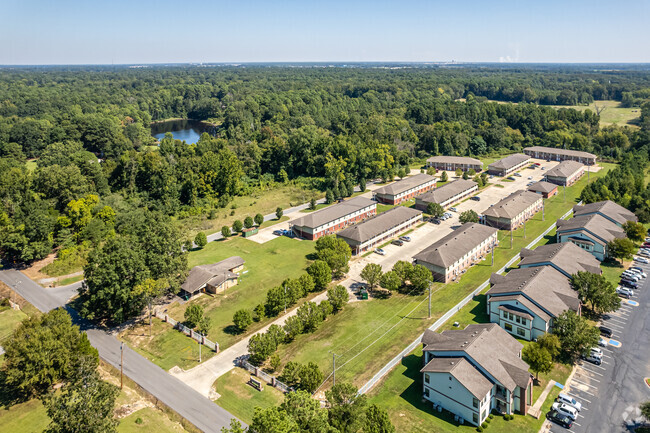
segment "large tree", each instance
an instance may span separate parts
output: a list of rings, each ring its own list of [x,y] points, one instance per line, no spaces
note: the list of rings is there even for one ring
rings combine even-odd
[[[438,218],[442,217],[444,214],[444,209],[440,204],[432,202],[428,204],[426,209],[428,214],[429,214],[433,217]]]
[[[647,232],[643,224],[633,221],[628,221],[622,225],[626,233],[626,236],[631,240],[635,242],[639,242],[643,241],[646,236]]]
[[[351,250],[349,246],[344,240],[333,235],[327,235],[318,239],[315,246],[317,253],[319,259],[327,263],[336,278],[341,277],[349,270],[348,263],[351,257]]]
[[[537,343],[534,342],[525,346],[522,352],[524,360],[529,364],[530,368],[536,375],[536,380],[538,379],[539,373],[548,373],[552,370],[553,362],[551,354],[543,347]]]
[[[373,263],[368,263],[363,269],[360,274],[361,278],[366,281],[371,292],[379,282],[381,278],[382,274],[382,269],[381,265]]]
[[[477,223],[479,222],[479,218],[477,213],[473,210],[469,210],[461,213],[459,217],[459,221],[463,224],[469,222]]]
[[[584,318],[577,315],[574,311],[568,310],[563,313],[554,320],[553,333],[558,336],[561,343],[562,351],[571,359],[575,359],[593,347],[597,345],[599,338],[599,331]]]
[[[611,241],[607,244],[608,254],[611,257],[621,260],[621,262],[624,260],[631,260],[636,250],[634,243],[630,239],[624,238],[618,238]]]
[[[301,390],[285,394],[284,402],[280,405],[280,409],[284,411],[293,418],[297,425],[299,430],[295,432],[308,433],[326,433],[330,432],[327,410],[322,408],[319,401],[311,397],[309,392]]]
[[[618,310],[621,304],[620,300],[613,285],[602,275],[595,274],[583,271],[579,271],[571,277],[571,284],[574,289],[578,291],[579,296],[581,300],[585,305],[589,305],[594,312],[601,314]]]
[[[365,394],[358,394],[357,388],[351,384],[347,383],[338,383],[325,393],[329,409],[329,419],[330,425],[342,433],[354,433],[359,431],[362,427],[366,419],[367,400]]]

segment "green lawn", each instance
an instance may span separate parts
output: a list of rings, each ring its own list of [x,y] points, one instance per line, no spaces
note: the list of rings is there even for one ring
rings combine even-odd
[[[609,261],[601,262],[601,268],[603,272],[603,276],[616,287],[619,283],[620,279],[620,275],[621,275],[624,269],[618,260],[614,261]]]
[[[377,205],[377,214],[379,214],[386,211],[391,209],[395,207],[396,205],[383,204],[379,203]]]
[[[117,430],[120,433],[150,432],[163,433],[168,433],[185,432],[181,425],[172,421],[165,415],[159,411],[149,407],[145,407],[120,420]],[[135,420],[140,420],[138,424]]]
[[[76,282],[78,282],[84,279],[84,275],[78,275],[76,276],[70,277],[60,280],[55,283],[56,286],[64,286],[72,284]]]
[[[269,289],[280,284],[287,278],[296,278],[303,273],[310,262],[307,257],[315,251],[313,242],[280,237],[261,244],[237,236],[226,241],[211,242],[204,249],[191,252],[189,256],[189,267],[217,262],[234,255],[239,255],[246,261],[244,270],[240,278],[239,284],[227,290],[225,294],[215,295],[203,295],[190,302],[203,305],[212,325],[208,338],[219,343],[222,350],[231,345],[243,337],[232,332],[232,317],[238,309],[252,309],[257,305],[264,302]],[[174,304],[169,308],[168,314],[177,320],[183,320],[186,307],[189,303],[184,305]],[[267,323],[263,321],[250,326],[248,333],[253,333]]]
[[[33,399],[26,402],[14,405],[9,408],[4,408],[0,409],[0,431],[15,433],[25,433],[42,432],[48,426],[50,421],[45,408],[39,399]]]
[[[259,391],[246,383],[252,375],[244,369],[236,368],[216,380],[214,384],[215,390],[221,396],[216,401],[217,404],[247,424],[251,423],[256,407],[265,408],[279,405],[284,399],[283,393],[271,386],[266,384],[264,386],[263,391]]]
[[[641,114],[641,109],[637,107],[629,108],[621,107],[620,101],[603,100],[601,101],[595,101],[591,104],[587,105],[565,106],[554,106],[554,108],[572,108],[581,111],[589,109],[596,114],[596,106],[603,109],[600,114],[600,126],[606,126],[614,124],[621,126],[631,126],[636,128]]]
[[[12,332],[16,329],[21,322],[29,316],[20,310],[15,310],[11,308],[6,308],[0,312],[0,344],[6,338],[10,336]]]
[[[336,203],[328,203],[330,204],[325,203],[321,203],[316,205],[315,209],[309,209],[309,208],[301,210],[300,212],[303,213],[309,213],[314,212],[321,209],[328,207]]]
[[[523,228],[514,231],[512,249],[510,245],[510,232],[500,231],[499,236],[500,245],[496,248],[494,267],[489,256],[482,262],[471,268],[459,281],[446,285],[439,283],[435,284],[432,300],[432,318],[427,319],[427,304],[425,295],[408,295],[394,294],[388,299],[373,299],[350,304],[339,314],[331,317],[312,334],[300,335],[292,344],[281,346],[278,351],[283,364],[291,360],[303,363],[313,361],[328,375],[331,371],[331,350],[341,356],[337,360],[337,378],[361,386],[382,366],[436,320],[478,286],[489,278],[492,272],[502,266],[574,205],[587,180],[583,178],[572,187],[567,188],[566,201],[562,195],[546,200],[545,218],[543,222],[541,212],[528,222],[526,227],[527,237],[523,238]],[[603,175],[607,170],[600,170],[591,180]]]
[[[279,223],[284,222],[289,220],[289,216],[284,215],[279,219],[275,218],[271,220],[265,221],[257,228],[261,229],[266,228],[275,225]]]

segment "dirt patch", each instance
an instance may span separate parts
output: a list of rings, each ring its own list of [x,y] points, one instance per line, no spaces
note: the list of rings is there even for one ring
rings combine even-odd
[[[51,277],[50,276],[41,272],[42,268],[52,263],[56,258],[56,253],[52,253],[45,258],[41,260],[33,262],[30,267],[22,270],[23,273],[33,280],[38,280]]]

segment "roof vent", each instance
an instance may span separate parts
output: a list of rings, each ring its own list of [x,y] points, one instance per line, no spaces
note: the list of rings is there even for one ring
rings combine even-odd
[[[454,361],[451,361],[451,365],[454,365]]]

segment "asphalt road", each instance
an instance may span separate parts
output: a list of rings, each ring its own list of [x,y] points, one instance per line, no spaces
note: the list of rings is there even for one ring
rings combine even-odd
[[[569,393],[582,403],[583,408],[570,431],[576,433],[609,433],[630,432],[631,428],[641,421],[639,404],[650,399],[650,389],[644,382],[644,377],[650,377],[650,316],[647,312],[650,308],[650,277],[648,277],[630,300],[639,305],[632,305],[623,299],[621,308],[603,321],[603,325],[613,330],[612,340],[620,342],[620,348],[610,345],[603,349],[604,355],[602,364],[598,366],[585,361],[581,361],[569,385]],[[557,433],[567,430],[553,423],[550,431]],[[646,274],[650,273],[650,265],[640,265]]]
[[[124,345],[124,374],[198,428],[204,432],[219,433],[222,427],[229,427],[232,415],[196,391]],[[38,309],[45,312],[65,305],[76,285],[67,286],[61,290],[46,289],[31,280],[19,270],[0,270],[0,279]],[[68,308],[73,320],[86,332],[91,343],[98,351],[101,358],[116,368],[120,369],[120,352],[121,342],[108,332],[91,326],[77,315],[75,311]]]

